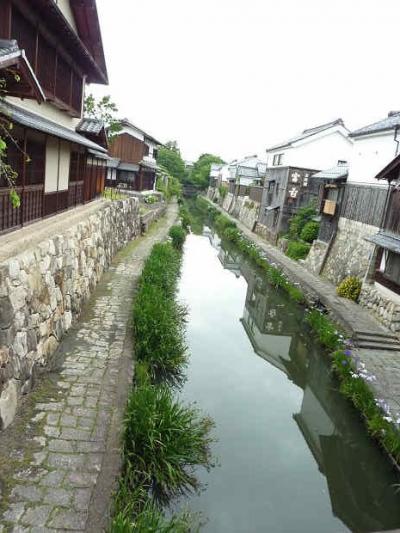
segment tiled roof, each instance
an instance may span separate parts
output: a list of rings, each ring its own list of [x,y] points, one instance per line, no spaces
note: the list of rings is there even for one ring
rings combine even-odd
[[[364,239],[381,247],[392,251],[399,254],[400,252],[400,240],[392,235],[388,234],[381,230],[378,234],[366,237]]]
[[[266,149],[267,152],[281,148],[288,147],[297,142],[312,136],[318,133],[320,133],[332,127],[339,125],[345,127],[343,120],[339,118],[339,119],[333,121],[328,123],[317,126],[312,128],[306,129],[300,134],[278,144],[270,147]]]
[[[16,40],[6,40],[0,39],[0,57],[9,55],[16,52],[20,52],[18,45]]]
[[[162,146],[162,143],[149,134],[148,134],[143,130],[134,125],[129,119],[125,118],[124,118],[120,121],[121,125],[133,128],[137,130],[143,135],[146,138],[144,139],[159,145],[160,146]]]
[[[104,127],[104,125],[103,121],[94,118],[84,117],[78,125],[76,129],[78,132],[91,134],[98,135]]]
[[[384,119],[363,127],[351,132],[350,137],[356,137],[394,129],[398,126],[400,126],[400,112],[394,112],[389,114],[389,116]]]
[[[107,153],[106,149],[84,137],[76,132],[36,114],[4,101],[0,101],[0,113],[8,117],[13,121],[24,126],[28,127],[56,137],[70,141],[103,153]]]
[[[38,102],[42,102],[46,100],[45,95],[35,74],[25,54],[24,50],[20,49],[16,40],[6,40],[0,39],[0,70],[7,72],[7,69],[15,68],[17,69],[22,81],[26,82],[37,98]]]
[[[313,178],[330,179],[336,180],[339,179],[346,178],[348,174],[348,165],[338,165],[336,166],[316,173],[312,176]]]

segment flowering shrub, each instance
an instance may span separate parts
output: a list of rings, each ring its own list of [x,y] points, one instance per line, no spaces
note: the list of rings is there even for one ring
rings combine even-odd
[[[349,299],[355,301],[357,301],[359,297],[361,291],[362,283],[360,279],[354,276],[349,276],[342,281],[337,287],[336,291],[338,295]]]

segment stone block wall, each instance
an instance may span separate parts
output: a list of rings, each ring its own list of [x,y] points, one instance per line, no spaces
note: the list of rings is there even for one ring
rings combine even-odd
[[[328,244],[322,241],[316,240],[313,243],[309,253],[304,262],[304,265],[314,274],[319,275],[326,255],[328,251]]]
[[[321,275],[337,285],[344,278],[351,275],[363,279],[367,272],[370,259],[374,251],[375,246],[364,238],[378,233],[378,228],[364,223],[340,217],[339,221],[337,233],[328,255],[325,265]]]
[[[14,417],[19,397],[30,390],[35,369],[50,366],[53,354],[100,278],[103,272],[109,265],[117,251],[140,233],[139,203],[135,198],[126,200],[103,203],[93,212],[74,226],[65,229],[62,234],[52,235],[31,249],[26,250],[0,264],[0,428],[6,428]]]
[[[395,333],[400,335],[400,297],[396,295],[390,295],[391,291],[384,288],[380,289],[373,283],[363,283],[359,301],[360,305],[367,308],[381,323]]]

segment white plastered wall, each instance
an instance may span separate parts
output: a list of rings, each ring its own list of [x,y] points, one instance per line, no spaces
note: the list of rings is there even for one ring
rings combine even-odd
[[[66,190],[68,189],[70,161],[70,144],[65,141],[61,141],[56,138],[48,137],[46,145],[45,185],[45,193]]]

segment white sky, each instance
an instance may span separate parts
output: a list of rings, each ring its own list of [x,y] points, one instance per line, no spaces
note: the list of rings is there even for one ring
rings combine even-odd
[[[196,159],[202,152],[212,152],[227,160],[257,153],[262,156],[266,147],[293,135],[306,128],[341,117],[351,130],[384,117],[390,109],[400,109],[400,90],[398,61],[400,42],[400,0],[97,0],[110,81],[109,87],[96,89],[97,94],[111,94],[122,114],[162,141],[177,140],[185,159]]]

